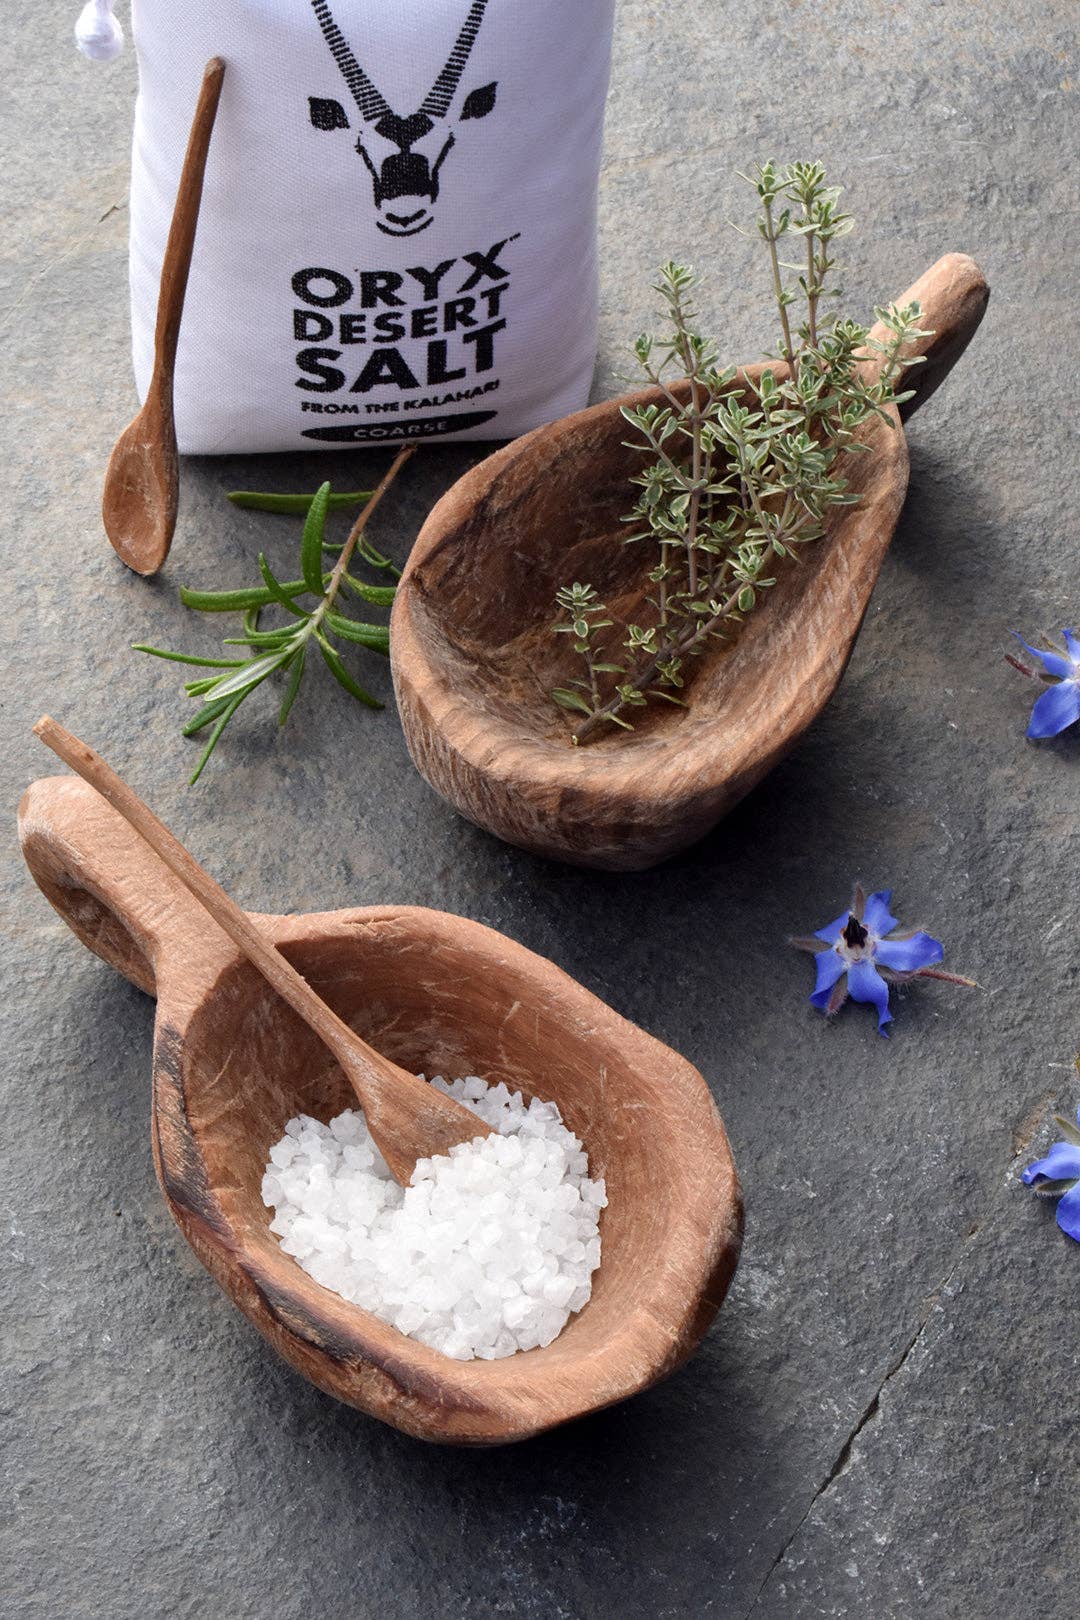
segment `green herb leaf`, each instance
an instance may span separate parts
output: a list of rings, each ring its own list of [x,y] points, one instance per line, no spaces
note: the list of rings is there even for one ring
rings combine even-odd
[[[266,585],[272,599],[296,617],[306,617],[303,611],[295,607],[294,603],[274,575],[264,554],[259,552],[258,564]]]
[[[280,595],[264,586],[225,591],[198,591],[185,587],[180,587],[180,599],[185,607],[202,612],[224,612],[245,611],[264,607],[281,600]],[[303,579],[282,582],[277,582],[277,590],[284,593],[289,599],[307,593],[308,587]],[[329,582],[330,574],[323,576],[323,586]]]
[[[376,698],[357,683],[348,671],[334,648],[322,635],[317,633],[317,638],[323,658],[331,672],[342,687],[360,702],[373,709],[381,709],[385,706]]]
[[[551,692],[551,696],[555,702],[564,708],[581,712],[587,715],[591,715],[592,711],[587,701],[578,693],[568,688],[556,688]]]
[[[337,634],[346,639],[387,655],[389,654],[389,628],[384,625],[367,624],[352,620],[328,610],[324,622]]]
[[[375,605],[392,605],[396,594],[396,586],[371,585],[357,579],[347,571],[343,576],[345,585],[356,595],[366,602]]]
[[[188,696],[195,697],[204,695],[213,689],[221,677],[215,676],[185,683],[184,689]],[[241,663],[247,662],[242,659]]]
[[[280,650],[247,661],[230,675],[224,677],[210,689],[214,697],[218,699],[240,692],[245,694],[289,660],[288,652]]]
[[[308,513],[318,495],[298,494],[278,494],[249,491],[230,491],[226,498],[237,507],[274,513],[304,515]],[[371,491],[330,493],[327,502],[327,511],[336,511],[363,504],[370,499]]]
[[[356,554],[371,566],[390,573],[396,579],[401,579],[401,570],[396,567],[391,560],[379,552],[370,542],[366,536],[362,536],[356,546]]]
[[[331,487],[329,482],[323,482],[310,506],[304,525],[301,547],[301,570],[308,589],[315,595],[322,595],[323,587],[322,553],[328,502]]]
[[[223,645],[233,645],[253,647],[267,647],[279,645],[296,637],[297,629],[296,625],[290,624],[269,631],[245,630],[244,636],[223,638]]]
[[[236,699],[227,697],[220,700],[206,704],[182,727],[182,735],[188,737],[196,734],[203,729],[227,709],[232,708]]]
[[[280,727],[284,726],[298,694],[305,666],[306,652],[306,645],[301,645],[291,664],[288,684],[279,710],[278,723]]]
[[[194,785],[199,779],[225,728],[242,701],[242,696],[236,696],[222,711],[214,726],[205,748],[192,775],[189,779],[189,785]]]
[[[202,667],[233,668],[245,661],[237,659],[226,659],[203,657],[179,653],[145,644],[131,644],[133,650],[163,659]]]

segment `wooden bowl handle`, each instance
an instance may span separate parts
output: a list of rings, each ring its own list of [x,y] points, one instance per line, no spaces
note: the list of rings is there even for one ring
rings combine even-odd
[[[942,257],[894,302],[902,306],[918,299],[923,311],[921,326],[931,330],[931,335],[908,346],[904,355],[923,355],[925,362],[905,372],[898,387],[914,389],[914,396],[899,407],[901,419],[905,420],[934,393],[965,349],[980,324],[989,299],[989,286],[977,263],[966,254],[951,253]],[[889,337],[886,328],[879,322],[871,330],[871,337],[883,343]]]
[[[18,813],[20,845],[33,878],[52,905],[84,944],[144,991],[154,996],[163,947],[186,954],[190,960],[206,949],[208,929],[217,932],[189,894],[141,838],[94,788],[74,776],[58,776],[35,781],[23,796]]]

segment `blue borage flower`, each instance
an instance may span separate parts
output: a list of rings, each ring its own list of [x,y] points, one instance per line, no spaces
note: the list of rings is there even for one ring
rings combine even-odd
[[[1074,630],[1066,629],[1062,632],[1065,649],[1064,655],[1046,637],[1047,645],[1041,648],[1030,646],[1016,632],[1012,632],[1028,653],[1042,665],[1042,671],[1037,671],[1007,654],[1007,661],[1025,675],[1052,684],[1036,700],[1026,734],[1028,738],[1045,738],[1057,735],[1080,719],[1080,640]]]
[[[1056,1217],[1058,1226],[1070,1237],[1080,1243],[1080,1130],[1062,1116],[1054,1116],[1066,1140],[1054,1143],[1045,1157],[1031,1163],[1022,1172],[1022,1181],[1044,1196],[1058,1198]],[[1076,1118],[1080,1126],[1080,1108]]]
[[[885,1025],[893,1020],[889,1005],[889,984],[904,983],[916,977],[929,977],[973,987],[972,980],[936,969],[944,954],[942,944],[921,930],[894,933],[899,924],[889,911],[892,891],[878,891],[867,897],[861,885],[856,885],[849,910],[810,937],[793,938],[792,945],[816,953],[817,981],[809,1001],[828,1016],[836,1014],[849,996],[855,1001],[872,1003],[877,1009],[879,1031],[887,1036]]]

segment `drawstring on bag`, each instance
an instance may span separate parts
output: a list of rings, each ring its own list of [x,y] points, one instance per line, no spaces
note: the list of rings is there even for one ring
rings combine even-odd
[[[122,27],[112,12],[113,0],[88,0],[79,16],[74,31],[76,43],[80,52],[94,61],[111,61],[121,54],[124,44],[124,35]]]

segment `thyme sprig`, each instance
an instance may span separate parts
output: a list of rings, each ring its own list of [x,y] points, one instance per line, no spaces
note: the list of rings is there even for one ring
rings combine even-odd
[[[180,590],[181,601],[192,610],[211,613],[241,612],[242,634],[224,639],[224,646],[248,648],[248,656],[212,658],[180,653],[146,644],[136,644],[134,650],[164,659],[223,672],[186,682],[185,691],[200,705],[181,733],[187,738],[209,729],[209,736],[189,783],[197,782],[223,732],[243,702],[272,675],[287,676],[277,720],[284,725],[299,693],[310,651],[315,647],[337,682],[364,706],[380,710],[384,705],[362,686],[348,670],[335,643],[338,639],[388,656],[389,632],[387,625],[356,620],[340,610],[339,595],[346,589],[368,604],[388,607],[394,598],[396,586],[366,583],[349,571],[354,556],[397,579],[400,571],[365,539],[364,530],[383,495],[415,448],[404,448],[373,492],[355,492],[335,499],[328,481],[312,496],[264,496],[242,491],[230,497],[238,504],[272,511],[305,512],[298,579],[279,581],[262,552],[258,559],[263,584],[245,589],[221,591]],[[344,544],[337,548],[326,541],[325,526],[328,511],[361,500],[365,503]],[[289,616],[284,624],[262,629],[259,618],[264,610],[276,606]],[[339,551],[331,571],[324,571],[323,550]],[[316,599],[313,608],[299,605],[305,595]]]
[[[765,244],[780,327],[778,367],[766,366],[758,381],[733,367],[720,370],[715,346],[699,334],[693,299],[700,280],[690,269],[671,262],[662,266],[654,289],[663,300],[668,330],[664,336],[641,335],[633,349],[642,373],[661,394],[660,402],[621,408],[636,437],[627,445],[650,458],[631,481],[642,492],[625,521],[634,527],[626,542],[652,541],[658,553],[649,573],[648,623],[629,623],[619,649],[607,647],[602,632],[615,624],[591,583],[561,586],[555,601],[564,614],[553,630],[573,637],[573,649],[584,661],[584,673],[550,694],[560,707],[586,716],[571,738],[581,744],[606,725],[633,729],[624,712],[655,697],[678,703],[693,660],[716,638],[730,638],[777,580],[776,566],[824,533],[830,509],[858,502],[837,466],[840,456],[866,450],[858,431],[874,415],[891,423],[886,410],[912,396],[896,389],[903,369],[920,361],[904,355],[905,346],[924,336],[918,303],[874,309],[888,336],[881,343],[855,320],[824,315],[823,300],[840,292],[830,285],[834,244],[854,223],[839,207],[840,188],[827,185],[821,164],[763,164],[751,180],[762,206],[756,231]],[[782,240],[802,237],[803,263],[787,263],[779,257]],[[861,364],[872,349],[882,356],[876,377],[868,376]],[[801,302],[804,318],[796,325],[795,310]]]

